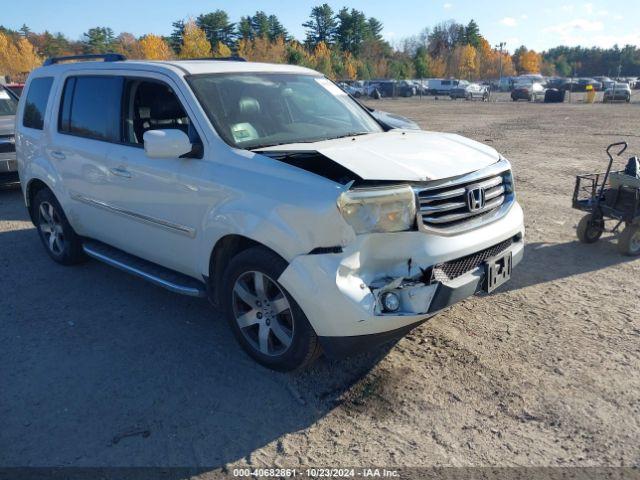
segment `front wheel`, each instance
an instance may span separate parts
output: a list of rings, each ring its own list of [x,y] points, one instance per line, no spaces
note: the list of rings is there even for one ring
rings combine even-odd
[[[618,250],[625,255],[632,256],[640,255],[640,225],[627,225],[620,236],[618,243]]]
[[[581,219],[577,228],[577,236],[580,242],[589,244],[597,242],[603,234],[604,228],[603,220],[595,218],[592,214],[588,214]]]
[[[232,259],[225,272],[223,283],[223,298],[226,316],[237,339],[243,348],[252,358],[265,367],[280,371],[289,371],[302,368],[313,361],[320,354],[320,346],[317,336],[301,308],[277,280],[287,267],[286,261],[265,247],[258,246],[245,250]]]
[[[61,206],[52,192],[46,188],[39,191],[36,195],[32,206],[39,236],[49,256],[58,263],[65,265],[73,265],[81,262],[86,258],[83,252],[81,239],[74,231],[67,219]]]

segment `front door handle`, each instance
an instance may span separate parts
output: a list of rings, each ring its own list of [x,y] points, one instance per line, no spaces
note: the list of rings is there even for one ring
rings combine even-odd
[[[51,151],[50,153],[51,157],[52,157],[58,160],[64,160],[66,157],[64,153],[60,151]]]
[[[126,178],[131,178],[131,173],[126,169],[122,167],[115,167],[110,169],[110,172],[114,175]]]

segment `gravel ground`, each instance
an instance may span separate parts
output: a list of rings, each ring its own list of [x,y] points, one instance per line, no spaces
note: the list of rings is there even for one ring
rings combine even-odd
[[[457,132],[495,147],[514,163],[519,198],[526,214],[527,244],[525,258],[511,282],[490,297],[470,298],[432,319],[392,347],[338,362],[321,359],[312,369],[296,374],[277,374],[257,366],[237,346],[220,315],[203,301],[177,296],[93,261],[74,268],[59,267],[47,257],[25,212],[19,190],[0,191],[0,465],[9,466],[314,466],[521,466],[640,466],[640,259],[631,260],[617,253],[612,235],[589,247],[576,242],[575,226],[581,215],[569,207],[576,173],[603,170],[605,145],[624,138],[631,143],[630,153],[639,152],[640,105],[604,105],[404,100],[371,101],[373,107],[410,116],[427,129]]]

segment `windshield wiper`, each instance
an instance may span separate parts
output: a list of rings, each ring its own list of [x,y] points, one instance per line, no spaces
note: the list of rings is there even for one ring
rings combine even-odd
[[[345,134],[333,137],[327,137],[326,140],[338,139],[343,138],[367,135],[373,132],[350,132]]]

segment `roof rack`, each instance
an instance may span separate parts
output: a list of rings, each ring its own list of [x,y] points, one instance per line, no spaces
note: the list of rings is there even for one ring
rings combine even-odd
[[[104,54],[88,54],[65,56],[56,57],[52,57],[48,58],[44,61],[43,66],[47,66],[56,64],[64,61],[77,60],[88,60],[101,59],[105,62],[125,61],[127,59],[124,55],[115,53],[106,53]]]
[[[207,57],[193,58],[181,59],[179,60],[198,61],[212,61],[210,60],[219,61],[233,61],[246,62],[248,61],[244,58],[239,56],[231,56],[227,57]]]

